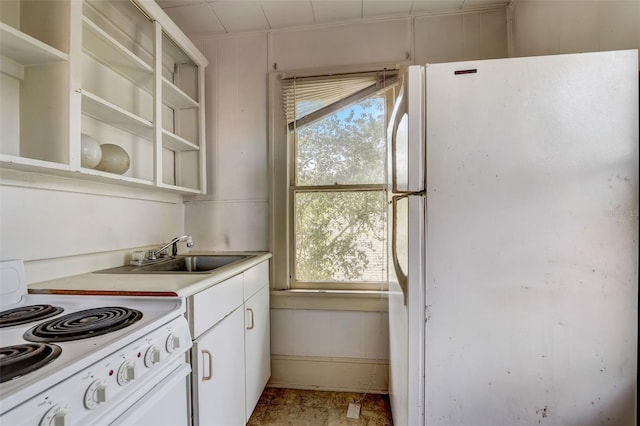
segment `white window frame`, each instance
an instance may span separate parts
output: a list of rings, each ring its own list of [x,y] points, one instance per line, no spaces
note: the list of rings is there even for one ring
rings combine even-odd
[[[293,193],[298,190],[303,190],[307,188],[293,186],[292,163],[295,159],[291,139],[292,132],[288,132],[287,125],[282,106],[282,79],[294,76],[329,75],[353,72],[367,72],[384,69],[399,70],[402,64],[377,64],[369,66],[347,67],[330,69],[289,72],[271,72],[269,76],[270,103],[269,114],[269,127],[271,178],[271,249],[273,254],[272,263],[272,281],[274,290],[319,291],[331,291],[349,293],[357,292],[365,294],[387,290],[387,281],[369,282],[321,283],[293,282],[294,278],[292,273],[295,260],[293,222],[294,218]],[[387,99],[386,120],[390,118],[395,89],[386,92]],[[348,185],[351,190],[367,189],[372,190],[384,190],[384,184],[378,185]],[[326,191],[335,190],[335,187],[313,187],[318,191]],[[344,185],[340,189],[348,186]]]

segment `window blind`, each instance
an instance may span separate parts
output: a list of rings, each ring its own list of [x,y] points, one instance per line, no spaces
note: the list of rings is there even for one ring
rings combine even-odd
[[[282,97],[284,112],[289,128],[292,129],[312,122],[388,87],[396,83],[398,74],[397,70],[382,70],[373,72],[304,77],[290,77],[282,80]]]

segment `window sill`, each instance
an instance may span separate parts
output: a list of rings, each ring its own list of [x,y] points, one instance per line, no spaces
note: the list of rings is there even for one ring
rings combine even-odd
[[[271,290],[270,295],[271,309],[292,309],[315,310],[352,311],[388,312],[388,295],[387,291],[355,291],[333,290],[308,290],[296,289],[294,290]]]

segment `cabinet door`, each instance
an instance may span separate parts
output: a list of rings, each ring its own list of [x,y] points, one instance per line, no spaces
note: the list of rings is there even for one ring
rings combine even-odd
[[[265,286],[245,302],[245,350],[246,386],[246,420],[249,419],[270,376],[270,323],[269,300],[269,287]]]
[[[244,356],[244,337],[243,329],[244,325],[243,308],[239,307],[227,317],[194,342],[192,353],[193,380],[192,387],[194,424],[201,425],[240,425],[245,424],[245,401]]]

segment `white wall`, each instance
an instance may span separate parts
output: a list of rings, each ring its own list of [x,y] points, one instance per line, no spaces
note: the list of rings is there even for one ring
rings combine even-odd
[[[293,70],[313,68],[325,68],[348,65],[403,61],[411,54],[411,21],[407,18],[377,22],[369,22],[346,25],[339,25],[301,30],[280,31],[272,33],[271,47],[272,55],[270,63],[276,63],[278,70]]]
[[[565,1],[517,0],[513,6],[513,40],[515,56],[527,56],[629,49],[640,49],[640,0],[617,0]]]
[[[208,195],[186,202],[186,216],[187,230],[198,243],[198,249],[220,251],[246,250],[268,251],[269,185],[267,133],[267,34],[255,34],[242,37],[217,39],[196,42],[211,64],[206,68],[205,87],[206,92],[207,176]]]
[[[481,59],[490,59],[506,57],[508,52],[507,33],[507,17],[505,9],[498,9],[472,13],[447,15],[443,16],[428,16],[415,18],[414,31],[415,44],[414,63],[419,64],[448,62]]]
[[[271,250],[286,239],[286,235],[270,235],[270,175],[268,129],[268,73],[273,70],[292,70],[400,62],[414,59],[415,63],[502,57],[507,57],[507,19],[506,8],[465,14],[395,19],[231,36],[198,38],[194,41],[210,62],[206,76],[207,138],[209,193],[186,203],[186,230],[208,250]],[[298,387],[365,391],[372,382],[372,391],[386,391],[388,364],[388,324],[385,303],[362,310],[349,303],[336,304],[316,301],[290,302],[290,296],[280,296],[272,292],[272,385]],[[284,253],[275,249],[273,262],[279,262]],[[286,282],[275,282],[273,288],[286,288]]]
[[[27,281],[31,283],[123,264],[129,260],[132,249],[160,244],[182,233],[184,229],[184,213],[181,197],[177,195],[96,183],[2,169],[0,183],[0,259],[25,259]]]
[[[387,392],[388,387],[388,361],[389,355],[388,342],[389,338],[387,312],[328,311],[309,309],[271,309],[271,327],[272,373],[270,384],[274,386],[351,391]]]

